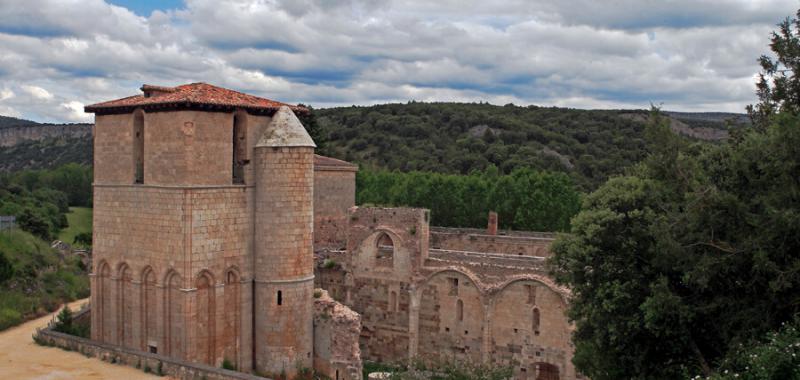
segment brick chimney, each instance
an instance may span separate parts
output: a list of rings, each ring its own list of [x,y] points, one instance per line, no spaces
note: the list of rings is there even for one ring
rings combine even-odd
[[[497,235],[498,221],[498,215],[495,211],[490,211],[488,215],[488,221],[487,234],[490,235]]]

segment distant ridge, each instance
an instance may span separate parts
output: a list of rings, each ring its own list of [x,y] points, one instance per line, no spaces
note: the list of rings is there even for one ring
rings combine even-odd
[[[467,173],[493,166],[505,173],[521,167],[567,173],[583,190],[591,190],[613,175],[622,173],[624,168],[641,160],[649,150],[644,131],[650,112],[646,110],[587,110],[547,107],[505,105],[501,106],[484,103],[435,103],[409,102],[390,104],[316,109],[307,127],[316,128],[324,143],[318,153],[352,162],[364,169],[417,170],[451,173]],[[42,124],[23,119],[0,116],[0,171],[48,168],[71,162],[92,165],[92,124]],[[714,112],[697,113],[664,111],[674,132],[701,141],[720,141],[727,138],[729,129],[750,124],[745,114]]]

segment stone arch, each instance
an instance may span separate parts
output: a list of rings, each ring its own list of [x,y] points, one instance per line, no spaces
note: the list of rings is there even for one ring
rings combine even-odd
[[[467,361],[480,362],[483,357],[483,337],[485,292],[482,284],[473,273],[459,268],[443,268],[431,274],[418,285],[420,293],[419,320],[427,323],[419,323],[417,334],[419,338],[417,356],[433,359],[453,359]]]
[[[134,307],[133,306],[134,295],[133,282],[133,272],[129,265],[125,262],[121,262],[117,267],[117,275],[116,318],[117,324],[116,334],[118,345],[125,347],[134,347],[133,342],[133,323],[132,319]]]
[[[357,260],[362,267],[395,269],[391,272],[397,274],[397,269],[401,267],[410,266],[410,258],[407,253],[403,248],[404,243],[400,236],[389,229],[384,228],[380,228],[375,230],[358,244],[358,251]],[[380,246],[383,246],[382,250]]]
[[[546,377],[540,377],[539,364],[543,362],[558,363],[562,366],[569,365],[565,360],[569,355],[570,349],[569,344],[570,328],[565,315],[567,291],[557,286],[550,280],[534,274],[512,276],[512,277],[492,289],[490,304],[492,319],[490,330],[492,361],[500,365],[515,365],[515,377],[537,376],[534,379],[558,379],[558,366],[554,378],[549,368],[544,371]],[[531,304],[531,289],[535,289],[536,293]]]
[[[113,327],[112,321],[110,320],[113,316],[111,297],[112,297],[112,289],[111,268],[107,261],[101,259],[97,265],[96,273],[97,293],[96,299],[97,299],[97,326],[98,337],[101,342],[112,343]]]
[[[213,274],[207,270],[201,270],[195,278],[195,315],[193,319],[195,323],[195,332],[194,330],[195,341],[196,357],[199,362],[214,366],[215,364],[215,353],[216,299],[216,295],[215,280]]]
[[[538,362],[535,364],[536,374],[536,380],[560,380],[560,374],[559,367],[555,365],[549,363],[543,362]]]
[[[233,266],[225,270],[224,301],[224,324],[222,336],[223,358],[228,360],[233,363],[239,363],[239,355],[241,343],[241,277],[237,267]]]
[[[182,289],[182,279],[180,274],[173,269],[169,269],[164,277],[164,304],[163,308],[164,312],[164,339],[165,355],[177,358],[184,358],[184,338],[185,334],[184,327],[184,299]]]
[[[569,290],[566,289],[557,285],[551,280],[545,277],[533,274],[512,276],[507,279],[496,287],[495,295],[503,292],[506,288],[515,283],[528,281],[537,283],[559,295],[563,302],[567,304],[570,295]]]
[[[394,268],[394,242],[390,235],[384,231],[381,231],[375,239],[374,248],[375,256],[374,254],[375,261],[375,265],[379,267],[385,267]]]
[[[153,353],[158,353],[157,308],[156,279],[156,271],[149,265],[143,268],[141,275],[141,318],[140,316],[142,337],[141,338],[141,350]]]

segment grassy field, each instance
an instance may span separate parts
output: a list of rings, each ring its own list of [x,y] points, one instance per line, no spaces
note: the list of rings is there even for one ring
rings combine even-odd
[[[68,244],[73,245],[73,242],[76,235],[83,232],[92,232],[92,208],[82,207],[70,207],[70,211],[67,215],[69,226],[61,231],[59,234],[58,239]]]

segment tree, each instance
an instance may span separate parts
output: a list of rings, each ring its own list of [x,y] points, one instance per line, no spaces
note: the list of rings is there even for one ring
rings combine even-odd
[[[757,85],[758,104],[748,106],[747,110],[755,125],[763,129],[768,125],[770,118],[778,112],[785,112],[793,114],[800,112],[800,77],[794,75],[800,71],[800,30],[800,10],[797,11],[796,18],[787,18],[778,25],[779,30],[772,33],[770,47],[776,57],[775,59],[763,54],[759,59],[762,70],[759,74]]]
[[[21,229],[37,236],[47,241],[51,240],[51,225],[45,219],[29,208],[25,208],[17,218],[17,224]]]
[[[560,236],[554,244],[550,265],[556,280],[574,291],[568,314],[576,326],[574,337],[576,367],[594,380],[624,378],[637,379],[683,378],[696,373],[713,376],[717,364],[736,353],[739,345],[752,345],[766,334],[777,330],[800,313],[800,152],[800,116],[783,111],[772,116],[766,130],[746,130],[739,140],[715,146],[683,144],[666,131],[656,114],[649,135],[654,139],[649,157],[631,171],[629,176],[614,178],[586,197],[581,211],[572,221],[571,234]]]

